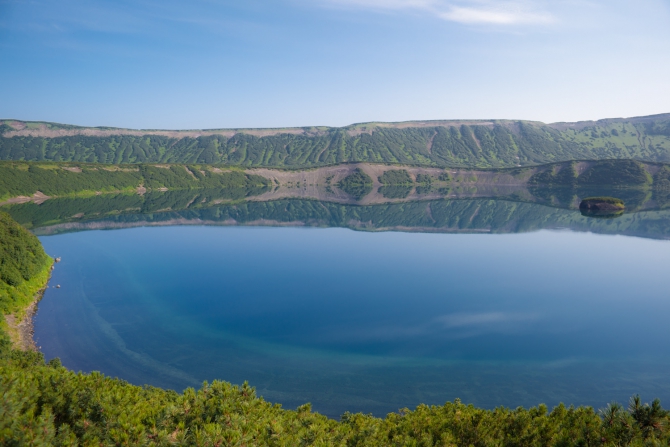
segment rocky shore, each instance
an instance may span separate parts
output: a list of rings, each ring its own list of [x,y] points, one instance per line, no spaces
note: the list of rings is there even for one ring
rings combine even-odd
[[[18,318],[16,314],[9,314],[4,316],[7,323],[9,331],[8,331],[15,349],[26,351],[37,351],[38,348],[34,339],[34,317],[38,309],[38,304],[41,300],[48,286],[46,285],[36,293],[32,302],[24,310],[22,318]]]

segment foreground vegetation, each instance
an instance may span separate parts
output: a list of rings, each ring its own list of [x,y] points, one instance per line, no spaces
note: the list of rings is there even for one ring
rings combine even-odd
[[[43,288],[49,278],[50,268],[52,261],[45,253],[38,239],[18,224],[6,213],[0,211],[0,314],[5,315],[14,314],[19,320],[22,316],[22,310],[31,303],[39,290]],[[7,323],[4,318],[0,322],[0,350],[5,349],[10,345]]]
[[[255,395],[254,389],[247,385],[237,386],[218,381],[179,393],[152,387],[140,387],[96,373],[84,374],[69,371],[56,359],[46,363],[40,353],[13,350],[4,332],[0,341],[0,444],[6,446],[113,446],[165,446],[176,445],[199,446],[461,446],[637,446],[670,445],[669,415],[658,400],[644,405],[638,396],[632,398],[627,410],[615,403],[598,412],[588,407],[567,407],[560,405],[549,412],[546,407],[484,410],[457,401],[440,406],[421,405],[414,410],[403,409],[382,419],[367,415],[345,413],[339,422],[313,412],[308,404],[294,410],[286,410]],[[17,311],[26,301],[8,299],[24,284],[38,279],[51,263],[36,238],[3,213],[0,217],[0,260],[3,266],[2,291],[9,290],[9,294],[3,295],[3,314]]]
[[[355,162],[363,162],[437,166],[490,168],[523,166],[580,159],[634,159],[652,162],[670,162],[670,114],[626,119],[612,119],[593,122],[545,124],[536,122],[502,120],[441,123],[409,123],[399,126],[389,123],[368,123],[339,128],[312,128],[279,130],[266,136],[257,136],[251,131],[231,131],[235,135],[213,134],[196,137],[179,136],[179,132],[167,132],[163,135],[150,134],[132,135],[118,129],[119,135],[93,136],[81,134],[51,137],[20,135],[13,136],[21,127],[36,130],[42,126],[50,130],[66,130],[71,132],[104,130],[109,132],[115,129],[91,129],[48,123],[17,123],[11,120],[0,121],[0,159],[9,160],[109,163],[188,163],[301,168]]]
[[[0,420],[0,441],[6,445],[138,445],[241,446],[499,446],[639,446],[668,445],[667,414],[658,401],[646,406],[637,398],[632,399],[628,410],[614,403],[598,413],[589,407],[567,408],[561,405],[549,412],[546,407],[485,410],[465,405],[458,401],[440,406],[420,406],[412,411],[406,409],[382,419],[362,414],[344,414],[339,422],[310,411],[309,404],[292,411],[285,410],[256,396],[253,389],[245,384],[239,387],[223,382],[206,383],[197,391],[189,389],[182,394],[155,388],[134,386],[96,373],[86,375],[72,373],[53,361],[46,366],[39,354],[13,352],[3,360],[1,383],[3,416]]]

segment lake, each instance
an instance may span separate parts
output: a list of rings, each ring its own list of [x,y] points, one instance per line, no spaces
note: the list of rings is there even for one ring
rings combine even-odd
[[[625,402],[633,394],[670,401],[670,341],[667,267],[670,263],[666,210],[649,210],[612,219],[591,219],[574,210],[490,199],[409,203],[369,207],[301,201],[225,205],[191,213],[113,214],[77,224],[49,221],[52,225],[35,229],[49,255],[61,257],[35,319],[36,340],[47,358],[60,357],[64,365],[74,370],[103,372],[137,384],[148,384],[179,390],[217,379],[239,384],[247,380],[267,400],[292,408],[311,401],[313,409],[335,418],[348,411],[380,415],[422,403],[439,404],[458,398],[481,407],[580,404],[602,407],[612,400]],[[20,218],[31,205],[11,211]],[[411,231],[354,231],[350,228],[398,230]]]

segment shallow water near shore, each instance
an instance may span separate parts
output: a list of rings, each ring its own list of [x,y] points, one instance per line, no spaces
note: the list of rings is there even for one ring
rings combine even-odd
[[[670,241],[547,230],[522,234],[439,234],[355,231],[339,228],[303,228],[175,226],[72,233],[40,237],[49,255],[61,257],[35,319],[36,340],[47,358],[60,357],[67,368],[85,371],[97,370],[139,384],[150,384],[179,390],[217,379],[239,384],[246,380],[266,399],[292,408],[309,401],[315,410],[336,418],[346,411],[384,414],[421,403],[440,404],[456,398],[485,407],[568,403],[600,407],[612,400],[625,401],[633,394],[670,401],[670,340],[666,317],[670,314],[667,268],[670,263]]]

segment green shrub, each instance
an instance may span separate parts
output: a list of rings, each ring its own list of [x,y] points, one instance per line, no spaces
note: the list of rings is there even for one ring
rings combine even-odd
[[[378,179],[382,185],[405,185],[412,184],[413,182],[411,177],[407,171],[403,169],[401,170],[395,169],[384,172]]]
[[[371,192],[373,183],[372,179],[364,172],[358,168],[355,171],[340,181],[337,185],[340,189],[348,194],[357,200],[359,200]]]

